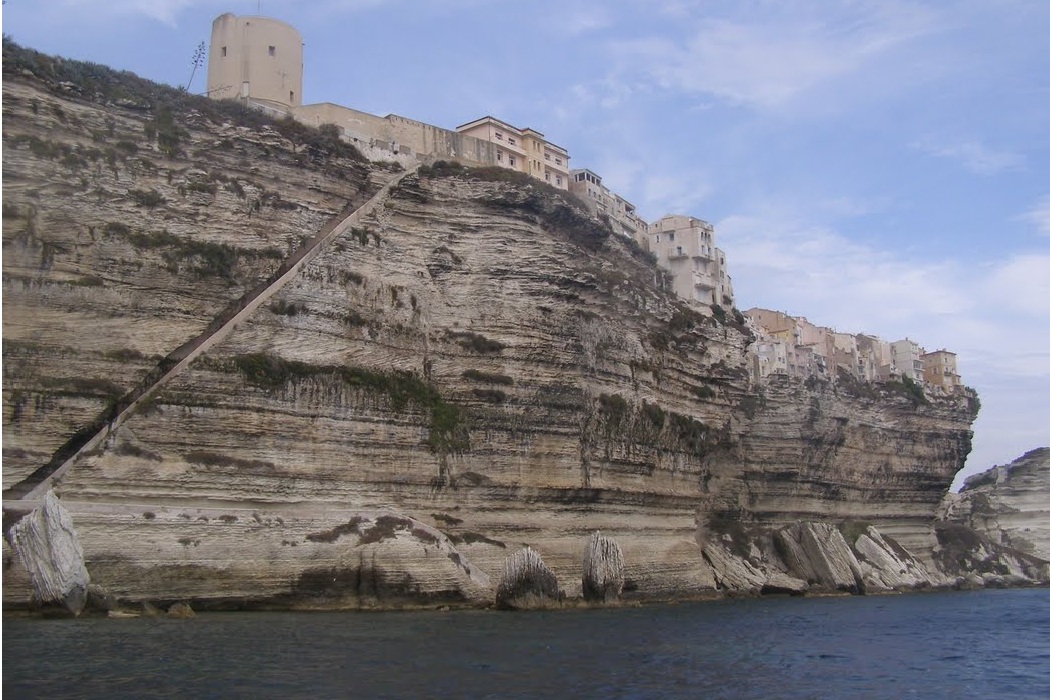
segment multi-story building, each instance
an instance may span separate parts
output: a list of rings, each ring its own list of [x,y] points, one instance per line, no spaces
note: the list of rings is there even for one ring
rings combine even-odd
[[[637,215],[635,206],[602,184],[602,177],[588,169],[575,169],[570,172],[569,190],[581,198],[594,215],[607,217],[615,231],[634,240],[644,247],[647,243],[646,238],[648,224]]]
[[[919,383],[924,382],[923,369],[923,356],[926,352],[916,343],[907,338],[890,343],[894,370],[899,374]]]
[[[889,379],[892,373],[892,361],[891,344],[875,336],[863,334],[857,334],[858,358],[858,378],[867,381],[885,381]]]
[[[834,370],[835,351],[834,338],[834,332],[829,328],[812,324],[805,317],[801,317],[797,319],[798,325],[798,345],[808,349],[812,354],[811,366],[810,370],[813,376],[834,381],[838,375]]]
[[[780,340],[773,339],[767,335],[760,333],[752,348],[752,375],[755,381],[760,381],[772,374],[778,374],[789,375],[793,374],[788,365],[788,354],[790,346]]]
[[[921,358],[923,365],[923,378],[928,385],[935,386],[950,392],[961,386],[961,381],[957,371],[956,354],[943,349],[923,354]]]
[[[743,313],[756,331],[757,340],[751,347],[754,380],[760,381],[771,374],[782,373],[798,377],[812,377],[835,381],[845,376],[864,381],[887,381],[895,377],[906,376],[919,383],[925,383],[951,392],[962,385],[956,369],[956,355],[943,349],[929,354],[909,339],[889,343],[871,335],[839,333],[829,328],[813,324],[803,317],[796,318],[782,312],[753,307]]]
[[[860,376],[860,362],[857,337],[851,334],[832,332],[833,356],[833,374],[837,378],[843,373],[848,376],[856,378]]]
[[[227,12],[213,21],[208,61],[207,95],[216,99],[238,98],[285,108],[297,106],[302,102],[303,56],[301,34],[291,26],[279,20],[257,16],[238,16]]]
[[[491,116],[486,116],[456,127],[456,132],[492,143],[496,148],[496,165],[519,171],[546,182],[559,189],[569,189],[570,176],[568,151],[546,140],[541,132],[528,128],[520,129]]]
[[[733,305],[731,278],[726,269],[724,252],[714,246],[714,228],[708,223],[694,217],[679,215],[667,215],[648,226],[648,249],[657,256],[658,263],[672,274],[674,291],[681,297],[709,306],[716,305],[728,307]]]

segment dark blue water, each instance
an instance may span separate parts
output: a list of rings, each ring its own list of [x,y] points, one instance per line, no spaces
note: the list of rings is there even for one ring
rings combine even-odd
[[[532,613],[467,612],[425,613],[238,613],[202,615],[193,620],[3,620],[3,690],[6,698],[446,698],[932,698],[1050,698],[1050,588],[880,597],[730,601],[626,609]]]

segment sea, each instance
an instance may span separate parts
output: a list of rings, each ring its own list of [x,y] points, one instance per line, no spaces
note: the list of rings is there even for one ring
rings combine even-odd
[[[112,698],[567,698],[909,698],[1050,699],[1050,588],[855,597],[771,598],[603,609],[530,612],[471,611],[355,613],[206,613],[189,620],[84,618],[59,620],[14,618],[3,619],[3,691],[5,699]]]

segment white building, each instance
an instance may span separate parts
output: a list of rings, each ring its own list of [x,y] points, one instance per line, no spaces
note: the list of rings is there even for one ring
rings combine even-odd
[[[671,272],[675,292],[681,297],[708,306],[717,305],[725,307],[733,307],[733,296],[731,280],[727,270],[724,252],[714,246],[714,228],[708,223],[694,217],[679,215],[667,215],[648,226],[648,249],[655,254],[660,265]]]

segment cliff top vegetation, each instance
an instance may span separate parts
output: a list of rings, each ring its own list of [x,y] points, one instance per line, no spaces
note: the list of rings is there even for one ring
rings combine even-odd
[[[5,35],[3,41],[3,79],[30,79],[44,84],[49,91],[69,97],[154,115],[157,142],[161,149],[173,156],[178,153],[182,134],[177,122],[192,116],[218,124],[228,123],[255,129],[271,128],[316,159],[343,158],[358,161],[366,160],[356,148],[340,139],[337,127],[328,124],[315,128],[288,118],[277,119],[235,100],[213,100],[201,95],[192,94],[183,89],[150,81],[128,71],[118,71],[100,64],[51,56],[21,46]]]

